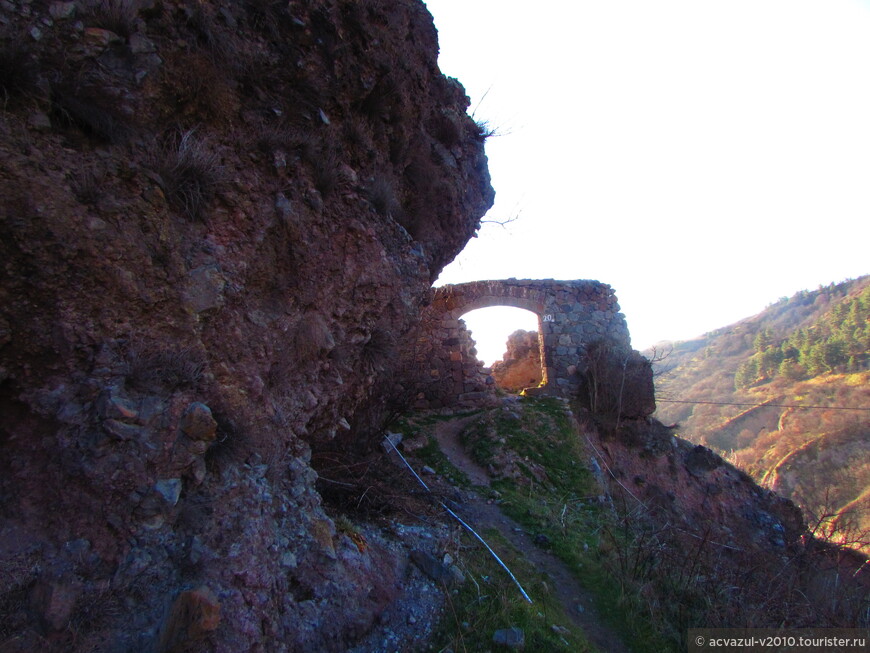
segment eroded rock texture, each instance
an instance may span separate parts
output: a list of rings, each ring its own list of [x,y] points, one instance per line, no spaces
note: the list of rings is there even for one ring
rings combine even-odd
[[[510,334],[506,344],[507,349],[501,360],[495,362],[492,366],[492,375],[499,387],[512,392],[517,392],[529,387],[536,387],[542,381],[542,370],[540,354],[541,347],[537,332],[520,329]]]
[[[438,72],[436,31],[421,1],[304,0],[293,2],[9,2],[2,7],[0,150],[0,616],[0,639],[12,650],[181,650],[193,644],[217,650],[341,650],[365,629],[398,591],[404,557],[372,535],[365,553],[340,534],[323,510],[309,463],[311,447],[349,429],[363,428],[373,388],[387,375],[433,279],[472,235],[493,198],[479,129],[466,114],[468,101],[461,86]]]

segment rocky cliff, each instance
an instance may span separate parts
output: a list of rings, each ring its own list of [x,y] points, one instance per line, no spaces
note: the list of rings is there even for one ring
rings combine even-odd
[[[502,360],[495,362],[492,366],[492,375],[499,387],[512,392],[518,392],[525,388],[538,386],[542,379],[540,353],[540,344],[537,332],[521,330],[517,330],[509,335],[507,342],[507,348]]]
[[[199,641],[204,650],[342,650],[371,624],[398,590],[403,560],[391,543],[372,538],[365,552],[340,533],[323,509],[310,464],[311,449],[339,434],[366,430],[372,396],[396,359],[396,350],[417,319],[432,281],[472,235],[493,199],[480,130],[465,113],[469,102],[461,86],[438,71],[436,31],[421,1],[323,0],[220,2],[117,0],[58,2],[8,0],[2,3],[0,152],[0,635],[3,651],[185,650]]]

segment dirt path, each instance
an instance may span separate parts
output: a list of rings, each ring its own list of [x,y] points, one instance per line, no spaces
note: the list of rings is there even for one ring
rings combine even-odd
[[[475,493],[467,492],[468,499],[456,512],[479,532],[494,527],[539,570],[552,580],[551,589],[564,608],[565,613],[585,634],[590,642],[602,651],[609,653],[630,653],[628,649],[617,634],[602,622],[594,608],[592,594],[582,586],[564,563],[549,552],[536,546],[531,538],[519,524],[507,516],[495,504],[489,504]],[[475,463],[463,448],[459,440],[459,434],[473,418],[460,418],[438,424],[434,434],[443,452],[454,466],[463,471],[475,485],[489,486],[490,478],[485,469]]]
[[[460,441],[459,436],[466,426],[479,417],[475,415],[469,417],[459,418],[438,424],[434,434],[441,450],[452,464],[466,474],[473,485],[489,487],[490,483],[490,478],[486,470],[474,461],[465,450]]]

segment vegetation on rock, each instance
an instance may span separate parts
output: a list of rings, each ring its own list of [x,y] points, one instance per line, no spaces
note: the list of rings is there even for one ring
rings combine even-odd
[[[863,277],[781,299],[756,316],[688,342],[675,344],[672,355],[662,363],[670,369],[657,378],[659,401],[658,417],[667,422],[678,422],[678,432],[689,440],[710,446],[750,473],[756,480],[798,502],[818,524],[818,530],[854,546],[865,546],[870,539],[870,505],[867,492],[870,477],[865,463],[870,422],[867,417],[870,346],[870,277]]]

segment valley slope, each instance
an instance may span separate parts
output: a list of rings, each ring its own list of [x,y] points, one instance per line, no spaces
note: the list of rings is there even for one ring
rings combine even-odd
[[[691,340],[657,347],[659,357],[663,348],[671,353],[657,364],[657,417],[666,423],[678,423],[678,435],[719,451],[761,483],[798,502],[818,528],[857,546],[867,538],[862,535],[870,526],[870,465],[866,462],[870,435],[870,374],[868,370],[870,294],[870,276],[784,297],[757,315]]]

